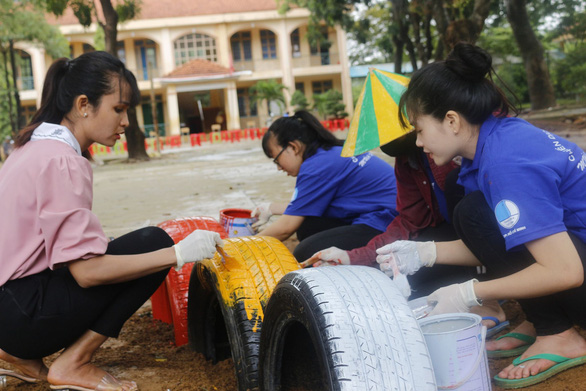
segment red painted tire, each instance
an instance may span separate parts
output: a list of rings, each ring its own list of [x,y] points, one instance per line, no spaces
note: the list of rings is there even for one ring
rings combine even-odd
[[[172,268],[167,276],[164,284],[152,295],[151,300],[154,318],[170,323],[174,325],[175,342],[176,346],[181,346],[188,343],[188,317],[187,313],[188,302],[189,282],[194,263],[190,263],[185,265],[179,272]],[[157,225],[166,231],[176,244],[196,229],[218,232],[223,239],[227,239],[228,235],[220,224],[214,219],[210,217],[194,217],[190,218],[182,218],[166,221]]]

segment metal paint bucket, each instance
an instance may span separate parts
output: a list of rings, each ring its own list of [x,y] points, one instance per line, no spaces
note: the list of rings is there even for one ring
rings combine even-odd
[[[251,215],[252,211],[247,209],[224,209],[220,211],[220,223],[228,234],[229,237],[250,236],[256,235],[254,231],[251,227],[253,223],[257,221],[257,218],[252,218]]]
[[[482,391],[491,391],[491,380],[485,347],[486,327],[481,324],[482,318],[476,314],[458,313],[438,315],[424,318],[419,321],[431,358],[439,390]]]

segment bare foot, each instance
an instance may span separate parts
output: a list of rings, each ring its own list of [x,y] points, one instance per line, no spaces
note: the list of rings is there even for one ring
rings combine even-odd
[[[135,382],[127,381],[120,381],[105,371],[89,363],[74,366],[65,362],[58,362],[58,358],[49,369],[48,380],[51,385],[74,385],[96,390],[119,391],[133,391],[138,389]]]
[[[39,380],[46,380],[47,378],[48,369],[45,365],[42,359],[38,359],[28,360],[18,358],[11,355],[7,353],[0,349],[0,359],[12,365],[16,370],[25,375]]]
[[[504,337],[506,338],[491,340],[486,342],[486,349],[491,351],[498,350],[507,350],[516,348],[528,344],[523,341],[516,338],[508,337]],[[524,321],[516,328],[511,332],[516,333],[524,334],[530,336],[535,336],[536,332],[533,324],[527,321]]]
[[[586,355],[586,341],[573,327],[561,333],[548,336],[538,336],[536,341],[521,357],[522,359],[539,354],[545,353],[554,354],[570,358],[576,358]],[[503,369],[497,376],[506,379],[520,379],[535,375],[552,367],[555,363],[546,359],[535,359],[523,363],[523,365],[515,366],[512,364]]]
[[[471,308],[470,312],[478,315],[482,317],[488,317],[488,316],[496,318],[501,322],[504,322],[506,319],[506,315],[497,300],[485,300],[482,306],[475,306]],[[494,327],[497,323],[492,320],[488,319],[482,321],[482,324],[487,327],[487,329]]]
[[[100,391],[133,391],[138,389],[136,383],[128,381],[121,381],[115,378],[103,370],[90,363],[92,357],[95,352],[107,339],[107,337],[89,330],[73,344],[64,350],[61,354],[53,363],[49,369],[47,379],[51,385],[68,385],[79,386],[90,389]]]

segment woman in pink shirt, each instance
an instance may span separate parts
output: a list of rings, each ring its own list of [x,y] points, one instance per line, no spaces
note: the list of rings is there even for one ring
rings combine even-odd
[[[0,359],[12,365],[16,371],[0,369],[0,376],[11,376],[27,382],[47,380],[53,389],[99,390],[104,391],[138,389],[135,382],[121,381],[90,363],[94,352],[110,337],[117,337],[123,324],[151,295],[163,281],[170,267],[211,257],[222,242],[218,233],[198,230],[174,246],[171,238],[161,228],[149,227],[125,235],[108,243],[97,217],[92,212],[92,168],[83,155],[94,142],[113,147],[128,124],[127,110],[138,103],[140,97],[135,78],[118,59],[104,52],[91,52],[72,60],[63,58],[55,62],[48,71],[43,90],[41,106],[29,125],[21,131],[16,139],[16,148],[0,171],[0,342]],[[49,369],[44,365],[43,358],[64,348]]]

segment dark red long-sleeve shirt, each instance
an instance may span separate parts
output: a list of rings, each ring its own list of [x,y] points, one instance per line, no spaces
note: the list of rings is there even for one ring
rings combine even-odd
[[[415,239],[419,231],[424,228],[437,225],[444,221],[439,208],[437,200],[432,187],[432,182],[428,176],[423,165],[422,157],[417,163],[415,168],[410,162],[407,156],[397,156],[395,163],[395,172],[397,184],[397,210],[399,214],[389,225],[385,232],[373,238],[366,246],[349,251],[350,264],[371,265],[376,262],[376,249],[398,240],[404,240]],[[442,166],[438,166],[426,155],[436,183],[443,191],[447,174],[455,168],[457,164],[453,163]]]

